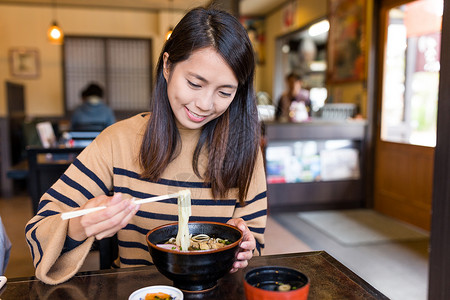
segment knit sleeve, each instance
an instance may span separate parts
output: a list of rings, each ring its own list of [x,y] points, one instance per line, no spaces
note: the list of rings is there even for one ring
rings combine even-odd
[[[264,164],[261,151],[259,151],[248,193],[245,205],[238,204],[237,202],[233,218],[242,218],[246,223],[248,227],[253,234],[256,240],[256,254],[261,255],[264,248],[264,235],[267,217],[267,206],[266,183]]]
[[[100,195],[108,195],[112,187],[112,158],[104,156],[112,152],[107,147],[108,143],[102,142],[99,148],[99,143],[96,139],[80,154],[53,186],[41,197],[37,214],[27,224],[25,230],[27,240],[36,270],[36,277],[48,284],[56,284],[66,281],[76,274],[82,265],[91,248],[95,237],[90,237],[84,241],[72,242],[70,247],[67,247],[67,240],[68,220],[61,220],[60,213],[73,210],[81,206],[90,199]],[[102,140],[101,135],[97,138]]]

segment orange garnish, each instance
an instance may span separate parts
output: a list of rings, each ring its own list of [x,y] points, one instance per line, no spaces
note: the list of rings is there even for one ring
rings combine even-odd
[[[150,293],[146,294],[145,299],[146,300],[170,300],[172,299],[171,295],[161,292],[157,292],[159,293]]]

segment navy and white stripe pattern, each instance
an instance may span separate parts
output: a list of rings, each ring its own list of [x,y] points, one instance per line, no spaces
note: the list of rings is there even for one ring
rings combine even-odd
[[[191,164],[192,150],[196,142],[190,136],[183,140],[183,149],[179,156],[170,164],[157,182],[153,182],[140,178],[140,169],[137,158],[140,142],[141,134],[147,120],[138,115],[125,121],[119,122],[107,129],[79,155],[75,161],[61,177],[43,196],[39,205],[38,214],[29,221],[25,229],[27,241],[36,267],[36,276],[44,282],[55,284],[67,279],[78,271],[93,242],[93,237],[83,241],[76,241],[67,237],[68,221],[60,219],[60,213],[81,207],[89,199],[102,195],[122,192],[124,198],[143,198],[168,194],[187,188],[191,190],[192,204],[192,221],[213,221],[225,223],[232,218],[243,218],[257,241],[256,251],[260,254],[264,246],[264,234],[267,210],[266,186],[262,155],[258,155],[258,162],[250,186],[246,204],[241,206],[237,200],[237,191],[232,190],[226,198],[217,200],[213,199],[209,183],[205,183],[193,173]],[[150,229],[169,223],[178,221],[177,198],[143,204],[127,226],[117,233],[119,244],[119,258],[115,263],[120,267],[143,265],[151,264],[145,236]]]

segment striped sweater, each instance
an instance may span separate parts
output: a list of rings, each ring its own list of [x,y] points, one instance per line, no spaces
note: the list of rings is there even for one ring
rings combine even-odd
[[[37,214],[25,225],[26,237],[36,270],[36,277],[48,284],[58,284],[71,278],[79,270],[92,246],[94,236],[82,242],[68,243],[67,235],[68,221],[61,219],[60,213],[72,210],[81,206],[88,200],[96,196],[121,192],[125,198],[131,197],[142,198],[172,193],[184,189],[191,189],[192,213],[191,221],[215,221],[224,223],[233,218],[243,218],[257,241],[257,253],[261,254],[263,248],[267,209],[266,184],[262,155],[259,153],[245,205],[241,206],[237,198],[237,189],[231,190],[225,199],[214,200],[210,187],[195,175],[192,166],[192,156],[201,131],[180,129],[182,149],[177,158],[170,163],[157,182],[140,179],[139,149],[149,116],[145,114],[141,114],[114,124],[106,129],[80,154],[74,162],[60,178],[41,198]],[[150,265],[151,261],[146,242],[146,233],[152,228],[178,220],[177,199],[174,198],[153,203],[143,204],[127,226],[120,230],[117,234],[119,242],[119,259],[115,261],[121,267]],[[199,170],[202,175],[207,157],[203,152],[199,159]]]

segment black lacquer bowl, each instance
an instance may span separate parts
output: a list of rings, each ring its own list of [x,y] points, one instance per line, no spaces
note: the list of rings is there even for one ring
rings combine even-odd
[[[176,236],[178,231],[178,223],[173,223],[158,227],[148,232],[147,237],[148,248],[154,264],[161,273],[168,278],[173,281],[175,287],[187,292],[201,292],[212,289],[217,285],[217,281],[230,271],[235,260],[236,255],[243,237],[242,232],[237,228],[227,224],[212,222],[189,222],[189,232],[193,235],[202,234],[206,234],[212,237],[226,239],[233,243],[219,249],[200,251],[181,251],[162,248],[157,246],[157,244],[163,244],[171,238]]]

